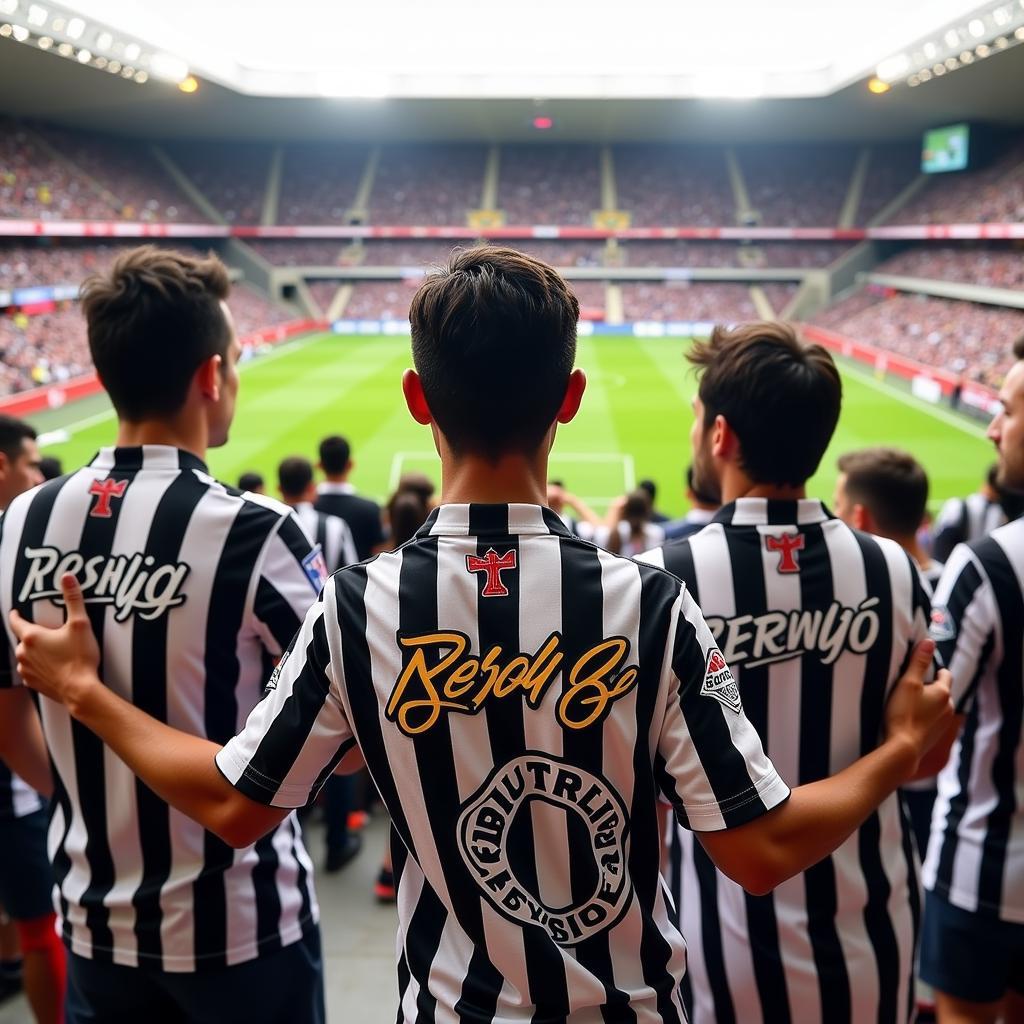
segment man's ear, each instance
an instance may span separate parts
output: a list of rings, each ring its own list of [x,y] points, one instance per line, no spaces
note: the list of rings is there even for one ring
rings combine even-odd
[[[570,422],[576,415],[580,407],[587,383],[585,374],[582,369],[576,368],[570,375],[564,398],[556,416],[557,422],[564,424]]]
[[[711,452],[713,456],[728,460],[733,459],[739,451],[739,439],[723,415],[717,414],[711,427]]]
[[[862,532],[873,533],[875,525],[869,512],[865,505],[856,502],[853,506],[851,517],[854,528]]]
[[[408,409],[414,420],[421,425],[429,425],[433,419],[423,391],[421,380],[415,370],[407,369],[404,373],[402,379],[402,388]]]
[[[6,453],[0,451],[0,480],[4,479],[10,471],[11,466],[11,462]]]
[[[219,399],[220,389],[222,381],[222,370],[223,358],[218,354],[212,356],[201,364],[195,374],[194,379],[201,395],[208,400],[215,402]]]

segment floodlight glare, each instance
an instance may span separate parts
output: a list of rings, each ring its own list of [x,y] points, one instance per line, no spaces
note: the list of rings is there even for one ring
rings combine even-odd
[[[970,21],[968,25],[968,30],[973,37],[978,38],[984,35],[985,31],[984,22],[979,18],[975,18]]]
[[[19,42],[24,42],[29,38],[30,34],[29,30],[25,27],[20,25],[14,25],[12,30],[13,38]]]
[[[911,58],[904,53],[886,59],[879,63],[876,69],[876,76],[883,81],[890,83],[906,74],[911,68]]]
[[[193,76],[189,75],[182,81],[178,83],[178,89],[182,92],[188,94],[193,94],[198,90],[199,86],[198,80]]]
[[[38,39],[37,44],[38,48],[45,51],[50,49],[54,43],[53,39],[47,36],[43,36]]]
[[[187,63],[179,58],[167,53],[158,53],[153,55],[150,61],[150,71],[155,77],[179,84],[189,75],[189,69]],[[128,53],[126,48],[126,58]]]
[[[45,24],[48,16],[47,10],[39,4],[33,4],[29,6],[27,18],[28,22],[33,26],[40,27]]]
[[[944,36],[945,43],[950,47],[954,47],[958,45],[960,37],[958,31],[955,29],[949,29]]]
[[[0,14],[12,14],[17,10],[18,4],[18,0],[0,0]]]
[[[70,19],[67,26],[67,34],[71,39],[76,40],[80,38],[84,32],[86,26],[83,19],[75,17]]]
[[[140,70],[135,74],[134,79],[136,83],[141,84],[145,84],[149,77],[145,70]]]
[[[8,23],[3,23],[5,24],[0,24],[0,37],[9,38],[12,34],[13,30],[12,26]]]
[[[137,60],[141,53],[141,47],[136,43],[130,43],[125,46],[124,55],[125,59],[131,61]]]
[[[872,77],[868,82],[868,90],[875,95],[881,95],[891,90],[890,84],[877,77]]]
[[[102,32],[97,38],[96,44],[99,49],[108,50],[113,46],[113,37],[111,33],[107,32]]]
[[[78,52],[77,57],[78,62],[82,64],[88,64],[92,59],[92,53],[87,49],[83,48]]]
[[[923,52],[925,57],[930,60],[934,60],[938,53],[938,48],[934,42],[929,41],[923,45]]]

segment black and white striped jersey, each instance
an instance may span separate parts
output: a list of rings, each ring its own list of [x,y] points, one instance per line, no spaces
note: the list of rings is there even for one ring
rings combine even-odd
[[[13,501],[0,524],[0,612],[6,625],[11,607],[43,625],[63,622],[59,580],[66,571],[78,575],[102,654],[101,675],[107,685],[134,704],[178,729],[223,743],[235,734],[263,693],[267,660],[280,656],[318,594],[323,578],[322,557],[286,506],[267,498],[241,494],[213,480],[198,457],[168,446],[103,449],[87,468],[42,485]],[[122,964],[186,972],[235,964],[294,942],[315,926],[318,912],[312,887],[312,869],[293,816],[253,847],[237,852],[153,795],[96,737],[53,702],[42,701],[43,728],[57,775],[49,840],[64,938],[75,954]],[[20,682],[9,669],[0,676],[0,686]],[[14,638],[0,629],[0,644],[7,649]]]
[[[715,830],[746,823],[789,796],[742,712],[730,672],[686,589],[670,574],[606,552],[573,536],[556,514],[537,505],[442,505],[406,546],[334,574],[242,732],[216,758],[226,777],[250,798],[290,808],[305,804],[347,750],[358,743],[397,832],[400,1021],[459,1020],[479,1022],[628,1021],[679,1024],[684,1020],[680,991],[686,956],[660,876],[658,800],[663,793],[693,830]]]
[[[944,563],[958,544],[971,542],[982,539],[1007,522],[1007,515],[1000,503],[991,499],[984,494],[977,492],[962,498],[951,498],[943,505],[935,521],[933,547],[935,558]]]
[[[1017,520],[994,531],[988,538],[954,550],[934,596],[931,633],[952,676],[955,707],[966,719],[947,765],[941,773],[924,873],[924,884],[960,908],[1024,924],[1024,744],[1021,737],[1024,697],[1024,521]]]
[[[341,517],[317,511],[312,502],[304,502],[293,506],[293,511],[307,533],[320,547],[323,553],[328,573],[332,573],[342,567],[359,561],[351,531],[347,523]]]
[[[700,607],[736,677],[747,714],[779,772],[790,785],[806,784],[836,773],[876,747],[881,738],[884,703],[917,641],[926,637],[928,606],[916,568],[898,544],[854,531],[830,515],[818,500],[776,501],[744,498],[723,508],[702,532],[645,555],[682,579]],[[911,1008],[913,958],[919,899],[912,841],[895,794],[830,857],[763,897],[753,897],[716,870],[699,843],[679,831],[673,856],[683,932],[689,947],[689,982],[693,1024],[852,1024],[906,1021]]]

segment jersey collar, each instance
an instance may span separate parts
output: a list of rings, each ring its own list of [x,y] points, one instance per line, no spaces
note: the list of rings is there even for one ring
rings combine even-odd
[[[736,526],[789,525],[806,525],[819,524],[834,518],[818,499],[774,500],[763,498],[740,498],[723,507],[716,513],[712,522]]]
[[[420,537],[439,536],[497,536],[543,534],[555,534],[569,538],[573,535],[557,514],[550,509],[539,505],[515,503],[509,504],[473,504],[445,504],[432,511],[416,536]]]
[[[192,453],[169,445],[145,445],[133,447],[103,447],[89,463],[92,468],[110,471],[127,472],[134,472],[146,470],[197,470],[205,474],[209,473],[207,466],[200,458]]]

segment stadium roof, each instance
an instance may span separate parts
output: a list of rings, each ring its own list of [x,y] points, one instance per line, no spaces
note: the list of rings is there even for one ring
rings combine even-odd
[[[926,127],[965,119],[1017,125],[1024,122],[1024,45],[1014,46],[914,89],[902,85],[879,97],[865,90],[866,65],[843,86],[820,96],[734,100],[703,98],[611,98],[599,91],[587,99],[560,98],[537,88],[523,98],[386,98],[367,100],[251,95],[221,83],[224,77],[191,63],[202,84],[190,97],[154,78],[141,85],[0,37],[0,112],[44,119],[95,130],[152,137],[409,140],[415,139],[741,141],[913,138]],[[355,20],[333,38],[310,20],[335,7],[350,13],[356,4],[275,3],[271,18],[265,0],[238,4],[207,0],[129,0],[81,0],[73,5],[85,14],[101,8],[113,19],[117,5],[126,11],[117,29],[127,32],[145,27],[130,20],[129,11],[138,8],[139,16],[166,18],[173,9],[177,33],[202,37],[185,59],[192,61],[219,47],[217,32],[235,23],[242,53],[253,60],[279,40],[308,41],[311,53],[331,54],[335,67],[356,68],[355,57],[365,53],[368,67],[388,48],[380,39],[354,34]],[[862,29],[870,22],[902,25],[906,39],[921,39],[924,26],[938,27],[952,10],[968,7],[959,0],[905,0],[883,15],[881,0],[861,0],[856,4],[817,0],[816,12],[843,10],[850,32],[837,32],[834,21],[821,20],[813,38],[823,40],[820,25],[831,24],[833,59],[854,66],[840,51],[861,52],[858,63],[868,60]],[[677,65],[693,67],[704,47],[698,35],[666,32],[660,20],[639,17],[648,1],[590,7],[579,23],[603,28],[603,54],[614,43],[620,57],[611,64],[621,76],[641,46],[636,37],[631,42],[623,26],[640,24],[651,42],[652,58],[675,48]],[[553,66],[561,53],[584,49],[565,34],[566,24],[554,15],[536,20],[537,49]],[[500,30],[489,32],[478,11],[494,7],[477,3],[476,19],[461,39],[464,47],[491,55]],[[752,36],[740,13],[748,7],[734,4],[727,26],[729,45]],[[808,9],[804,2],[750,5],[777,14]],[[427,70],[445,65],[434,37],[419,49],[432,55]],[[872,60],[892,51],[880,28]],[[538,113],[552,120],[553,128],[541,134],[532,125]],[[666,0],[658,10],[689,7],[692,0]],[[916,28],[901,20],[904,7],[917,12]],[[511,8],[524,24],[531,0]],[[545,0],[552,12],[576,0]],[[222,64],[239,59],[226,44]],[[359,4],[394,12],[397,4]],[[157,46],[171,46],[174,38],[154,37]],[[247,18],[260,30],[240,31]],[[416,5],[424,10],[440,9],[437,2]],[[0,5],[18,3],[27,6],[30,0],[0,0]],[[506,50],[495,47],[495,69]],[[397,53],[403,45],[395,17]],[[793,70],[812,66],[794,59]],[[800,37],[809,46],[810,29]]]
[[[440,98],[669,98],[738,96],[791,97],[828,95],[858,79],[929,32],[937,32],[978,8],[978,0],[803,0],[629,0],[517,0],[509,5],[477,0],[392,0],[350,3],[286,0],[68,0],[63,4],[81,15],[128,33],[184,61],[199,74],[243,94],[266,96]]]

